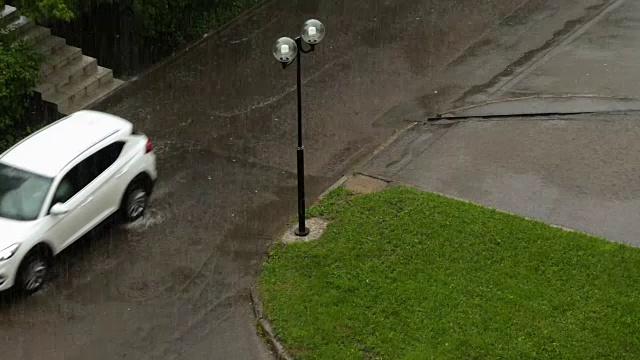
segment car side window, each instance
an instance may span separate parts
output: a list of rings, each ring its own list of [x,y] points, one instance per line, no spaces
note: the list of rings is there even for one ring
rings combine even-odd
[[[51,205],[52,206],[58,203],[65,203],[74,196],[87,185],[91,182],[87,172],[90,159],[86,159],[67,172],[60,182],[55,192]]]
[[[72,183],[69,176],[65,176],[61,181],[57,188],[52,201],[51,206],[52,206],[58,203],[65,203],[79,191],[73,189]]]
[[[112,165],[113,165],[120,156],[126,142],[118,141],[104,147],[93,155],[95,161],[93,170],[95,177],[100,175]]]

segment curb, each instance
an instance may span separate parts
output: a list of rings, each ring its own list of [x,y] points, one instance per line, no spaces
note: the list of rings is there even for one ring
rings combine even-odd
[[[411,124],[399,130],[397,130],[384,142],[376,148],[373,152],[358,163],[354,166],[344,175],[337,181],[321,194],[318,196],[317,200],[314,204],[318,201],[322,199],[329,193],[342,185],[347,181],[349,177],[355,174],[367,175],[360,171],[362,167],[372,160],[376,156],[385,149],[395,142],[399,137],[407,132],[422,122],[412,122]]]
[[[254,314],[257,320],[257,325],[269,342],[276,354],[276,360],[293,360],[293,358],[289,355],[284,347],[276,337],[273,326],[270,321],[263,317],[263,306],[258,294],[257,285],[251,286],[250,293],[251,301]]]

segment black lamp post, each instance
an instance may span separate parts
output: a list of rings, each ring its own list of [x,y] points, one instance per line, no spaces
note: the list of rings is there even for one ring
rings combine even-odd
[[[311,19],[304,23],[301,35],[293,39],[286,37],[279,38],[274,45],[273,55],[282,65],[284,70],[296,60],[297,66],[297,120],[298,130],[297,163],[298,199],[298,227],[295,231],[295,234],[302,237],[308,235],[309,230],[305,225],[305,201],[304,178],[304,150],[302,138],[302,116],[301,75],[301,54],[315,51],[315,46],[324,38],[325,32],[324,26],[319,20]],[[304,49],[304,43],[309,45],[309,49]]]

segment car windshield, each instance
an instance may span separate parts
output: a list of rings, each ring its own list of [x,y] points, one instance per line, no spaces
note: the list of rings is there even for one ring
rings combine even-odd
[[[0,163],[0,217],[23,221],[29,221],[37,219],[46,196],[52,183],[52,179],[11,167],[7,165]]]

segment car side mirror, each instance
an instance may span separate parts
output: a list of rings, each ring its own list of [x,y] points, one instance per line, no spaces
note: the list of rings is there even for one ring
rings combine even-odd
[[[70,210],[67,206],[62,203],[57,203],[51,208],[50,213],[51,214],[55,216],[59,216],[67,214]]]

